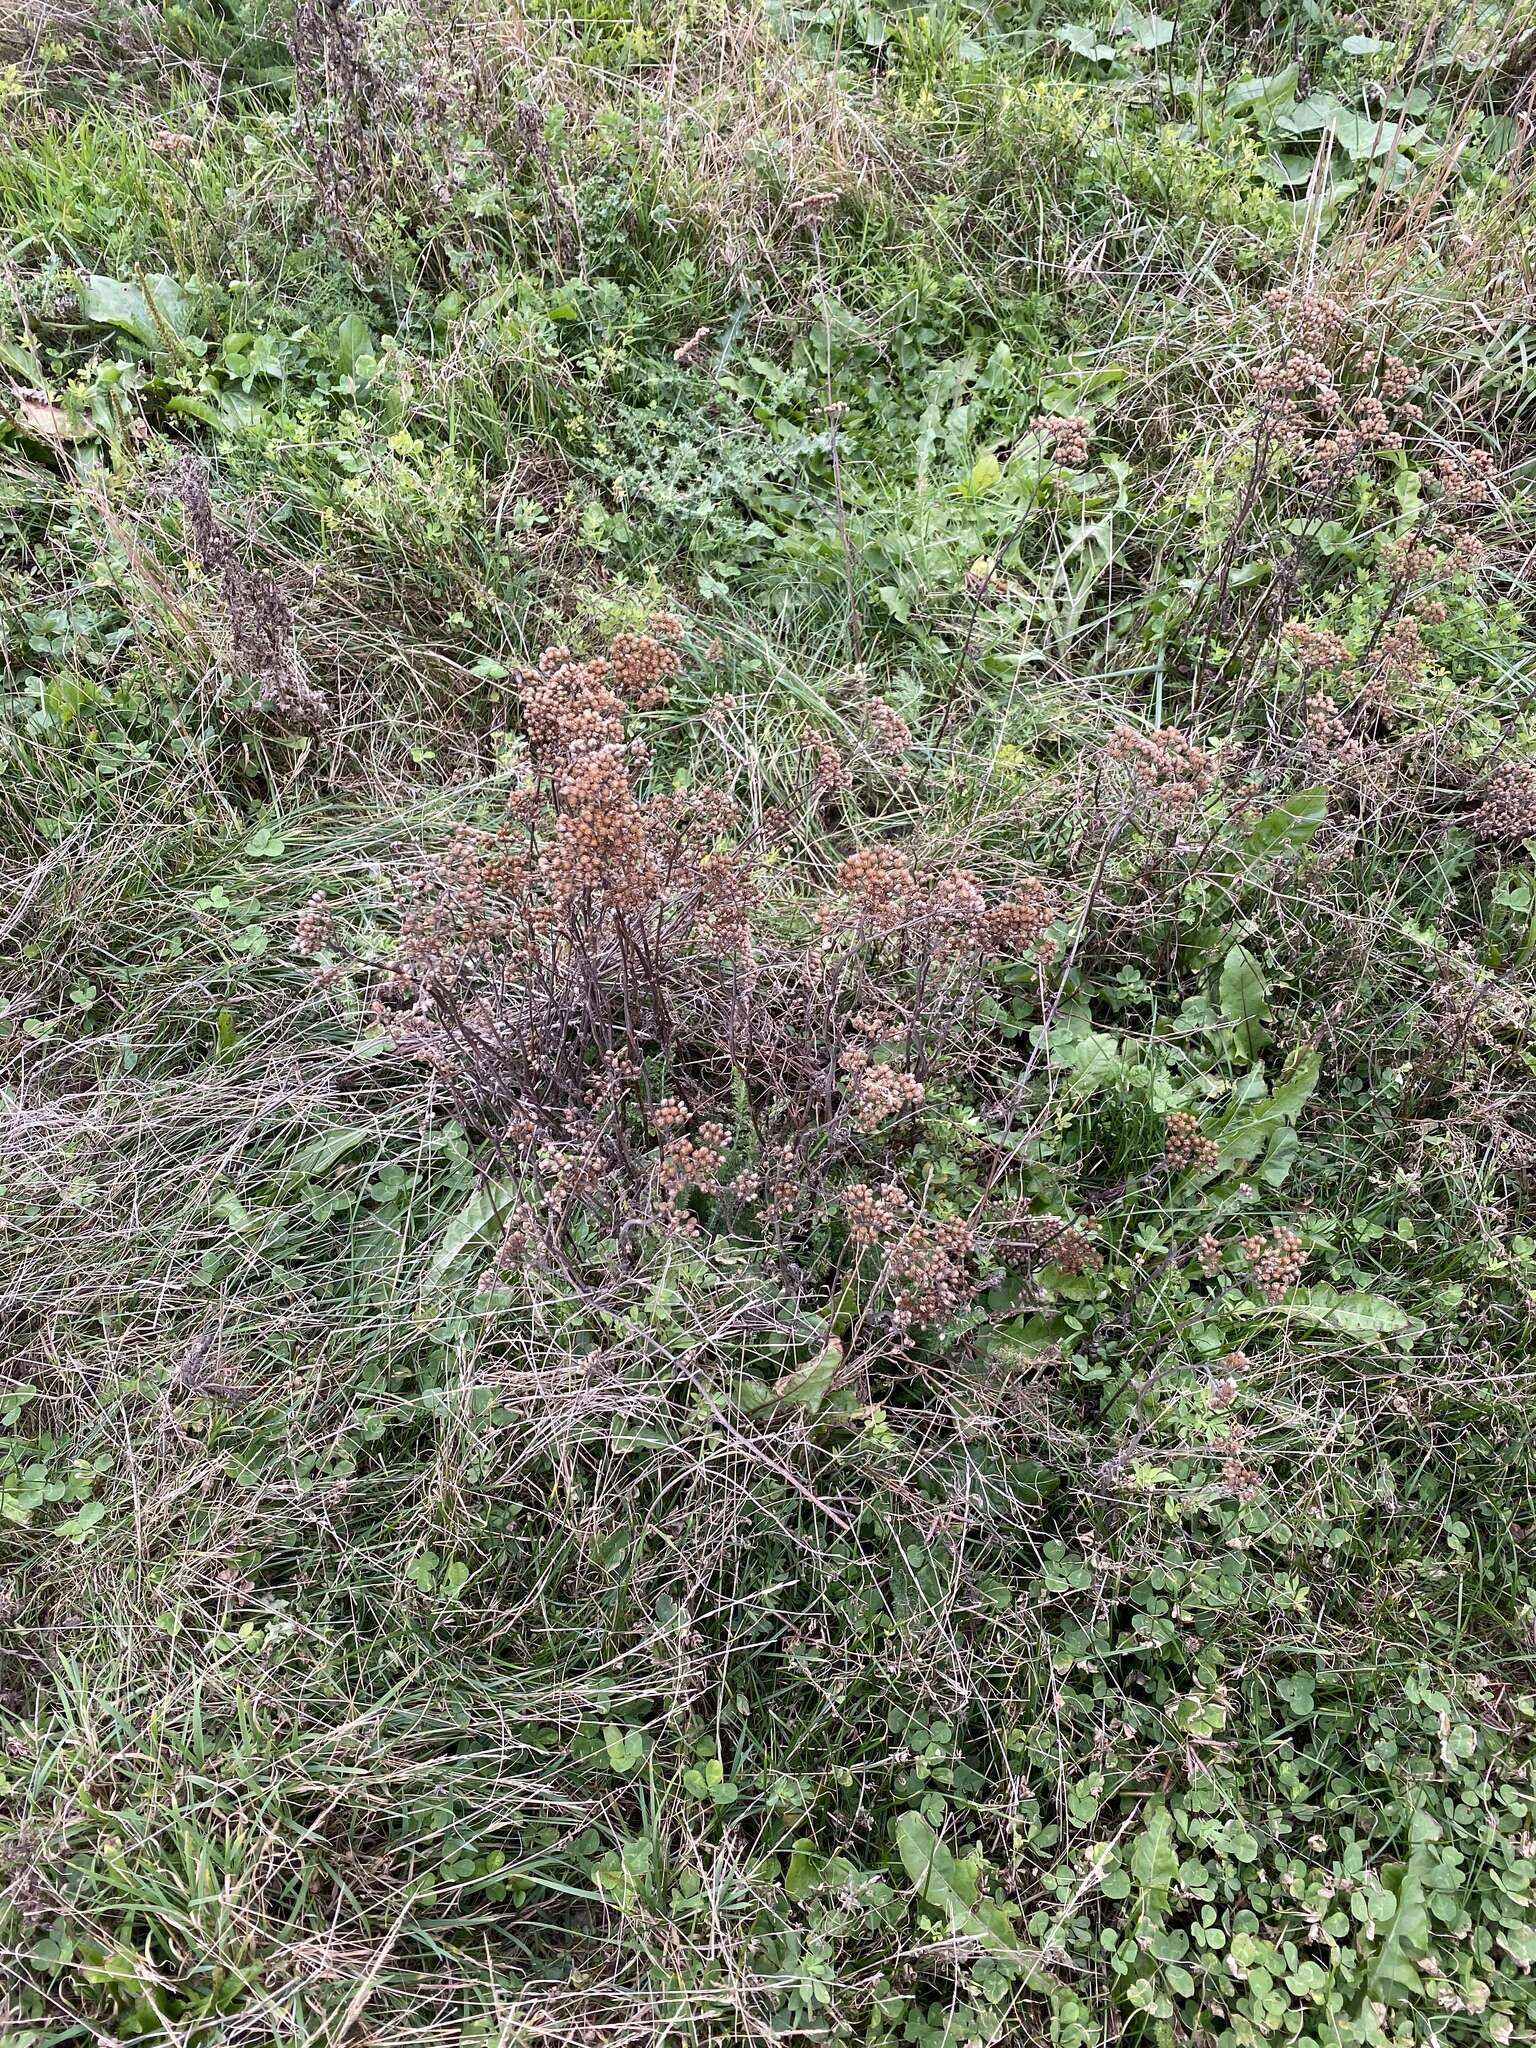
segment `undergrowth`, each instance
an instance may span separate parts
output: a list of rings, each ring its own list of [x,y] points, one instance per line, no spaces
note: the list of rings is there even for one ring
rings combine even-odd
[[[1536,1286],[1536,734],[1530,688],[1532,26],[1518,9],[975,9],[396,6],[353,0],[46,3],[1,31],[0,860],[0,2037],[7,2045],[702,2043],[1400,2048],[1536,2041],[1532,1333]]]

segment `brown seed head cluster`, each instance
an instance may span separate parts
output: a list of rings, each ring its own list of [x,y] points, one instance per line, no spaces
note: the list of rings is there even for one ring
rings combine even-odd
[[[810,751],[812,758],[812,787],[825,795],[845,794],[853,788],[852,770],[830,738],[807,726],[802,728],[799,736],[802,745]]]
[[[982,946],[982,921],[986,911],[985,897],[974,875],[963,869],[953,869],[941,876],[930,888],[923,916],[932,934],[933,955],[936,963],[945,963]]]
[[[909,726],[887,701],[874,697],[869,703],[867,711],[871,747],[876,755],[886,760],[897,760],[912,747],[912,735]]]
[[[302,956],[315,957],[330,944],[333,927],[331,907],[323,893],[317,892],[309,898],[297,917],[295,928],[295,948]]]
[[[1175,1111],[1166,1118],[1164,1138],[1165,1158],[1174,1171],[1194,1170],[1206,1173],[1214,1171],[1220,1163],[1220,1153],[1217,1144],[1201,1134],[1197,1120],[1187,1112]]]
[[[547,769],[555,766],[576,746],[617,746],[623,742],[623,702],[611,686],[611,666],[604,658],[580,662],[564,647],[546,649],[536,669],[524,672],[518,679],[524,730],[536,764]]]
[[[1348,723],[1340,714],[1336,699],[1329,694],[1319,693],[1311,697],[1306,712],[1305,744],[1307,752],[1325,763],[1359,763],[1362,753],[1359,741],[1352,737]]]
[[[1268,1237],[1258,1234],[1243,1239],[1243,1249],[1252,1269],[1255,1284],[1266,1300],[1278,1303],[1299,1282],[1306,1263],[1306,1252],[1299,1237],[1288,1229],[1278,1228]]]
[[[1151,734],[1141,734],[1123,726],[1116,729],[1106,751],[1110,760],[1127,768],[1137,791],[1161,808],[1176,812],[1193,806],[1211,787],[1217,771],[1213,757],[1193,744],[1177,728],[1162,728]]]
[[[886,1260],[886,1283],[895,1294],[893,1321],[899,1332],[940,1323],[963,1307],[975,1295],[976,1283],[968,1268],[975,1247],[972,1228],[960,1219],[947,1219],[932,1224],[914,1223],[893,1245]]]
[[[1050,448],[1053,459],[1062,466],[1071,468],[1082,467],[1088,460],[1090,426],[1086,417],[1037,414],[1029,420],[1029,431],[1042,437]]]
[[[1433,472],[1444,507],[1453,514],[1486,506],[1491,497],[1495,466],[1493,459],[1485,450],[1463,449],[1443,452],[1435,460]]]
[[[1447,556],[1416,532],[1389,538],[1380,543],[1378,558],[1381,567],[1394,579],[1406,582],[1425,580],[1438,574],[1444,568]]]
[[[654,614],[645,632],[623,631],[615,635],[607,655],[578,660],[566,646],[551,646],[540,656],[537,667],[517,677],[524,727],[536,764],[554,767],[571,748],[584,745],[615,745],[622,742],[624,709],[650,710],[665,704],[668,685],[680,671],[681,623],[669,613]]]
[[[1263,426],[1276,444],[1297,454],[1305,480],[1318,487],[1336,485],[1358,472],[1373,451],[1400,448],[1404,443],[1406,427],[1422,419],[1422,409],[1405,396],[1416,378],[1412,368],[1394,355],[1379,359],[1372,348],[1341,348],[1350,320],[1337,301],[1310,294],[1293,298],[1283,290],[1266,295],[1266,308],[1279,317],[1284,337],[1278,354],[1254,373],[1254,385],[1263,403]],[[1362,378],[1375,388],[1360,388]]]
[[[1286,623],[1281,632],[1282,642],[1294,656],[1301,668],[1308,673],[1347,670],[1351,663],[1350,651],[1342,638],[1331,630],[1298,619]]]
[[[1012,897],[985,910],[976,921],[977,942],[983,952],[992,955],[1018,955],[1033,951],[1040,960],[1048,960],[1054,948],[1047,931],[1058,911],[1050,888],[1036,878],[1028,878],[1016,885]]]
[[[844,1049],[840,1062],[841,1069],[849,1079],[848,1097],[855,1127],[864,1132],[871,1131],[888,1118],[921,1106],[925,1099],[925,1089],[915,1078],[888,1062],[871,1061],[867,1048],[854,1042]]]
[[[1247,1461],[1248,1441],[1246,1433],[1238,1426],[1232,1425],[1221,1447],[1223,1455],[1219,1490],[1232,1494],[1241,1501],[1246,1502],[1256,1497],[1261,1486],[1261,1474]]]
[[[715,1121],[705,1121],[699,1125],[696,1138],[690,1139],[679,1135],[668,1138],[664,1143],[658,1168],[658,1176],[664,1199],[673,1205],[692,1188],[709,1195],[720,1191],[720,1175],[730,1144],[730,1135],[723,1125]]]
[[[1264,295],[1263,304],[1266,310],[1282,319],[1284,326],[1301,348],[1324,353],[1336,346],[1349,327],[1349,315],[1338,301],[1325,295],[1309,292],[1295,293],[1284,287],[1276,287]]]
[[[1223,1247],[1219,1238],[1213,1233],[1205,1233],[1197,1240],[1196,1249],[1197,1258],[1203,1272],[1208,1277],[1213,1277],[1221,1268],[1223,1260]]]
[[[648,839],[645,814],[633,794],[622,749],[609,744],[575,752],[557,779],[558,816],[555,846],[547,862],[555,899],[566,907],[587,892],[601,891],[617,908],[636,910],[653,900],[658,884],[658,872]]]
[[[696,871],[701,894],[700,927],[722,954],[746,955],[751,951],[750,916],[761,897],[752,856],[737,848],[719,847],[701,856]]]
[[[869,1249],[890,1239],[898,1232],[911,1209],[911,1200],[904,1189],[894,1182],[876,1190],[865,1183],[856,1183],[843,1191],[840,1202],[852,1242],[861,1249]]]
[[[531,1261],[538,1238],[538,1229],[532,1210],[520,1204],[510,1217],[490,1265],[481,1276],[479,1286],[481,1292],[489,1292],[504,1284],[508,1275],[526,1267]]]
[[[1262,395],[1291,400],[1311,397],[1325,413],[1336,413],[1339,402],[1333,372],[1321,356],[1314,351],[1299,347],[1292,349],[1277,361],[1261,367],[1254,374],[1254,386]]]
[[[860,918],[877,930],[890,931],[899,923],[914,894],[916,884],[911,870],[905,859],[891,847],[866,847],[847,857],[837,869],[836,886],[844,894],[854,898]]]
[[[1536,835],[1536,762],[1517,762],[1504,765],[1490,778],[1472,822],[1472,830],[1478,839],[1491,843],[1516,844]]]
[[[667,700],[667,685],[679,675],[681,665],[678,647],[682,632],[681,622],[666,612],[652,615],[646,632],[621,632],[615,636],[608,653],[615,687],[628,704],[640,711],[660,708]]]
[[[1396,620],[1381,633],[1374,652],[1374,667],[1377,677],[1384,683],[1395,681],[1405,683],[1422,681],[1428,656],[1422,640],[1421,625],[1418,617],[1406,616]]]
[[[1084,1231],[1075,1225],[1065,1224],[1050,1239],[1044,1248],[1047,1262],[1070,1276],[1077,1277],[1101,1271],[1104,1264],[1103,1255]]]

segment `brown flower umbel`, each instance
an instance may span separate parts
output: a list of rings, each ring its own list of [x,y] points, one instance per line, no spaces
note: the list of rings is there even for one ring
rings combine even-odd
[[[1050,958],[1053,945],[1046,933],[1057,912],[1054,897],[1046,885],[1033,877],[1018,884],[1010,898],[981,912],[976,921],[977,942],[984,953],[999,955],[1021,954],[1032,951],[1043,960]]]
[[[873,1131],[881,1122],[906,1110],[920,1107],[925,1099],[925,1090],[917,1080],[888,1062],[873,1062],[865,1046],[855,1043],[845,1048],[840,1063],[842,1070],[849,1078],[848,1098],[855,1126],[863,1132]]]
[[[326,897],[317,891],[308,900],[296,919],[295,934],[295,948],[301,955],[312,957],[324,950],[330,943],[332,934],[332,912]]]
[[[1165,1157],[1174,1171],[1195,1170],[1208,1173],[1215,1170],[1220,1160],[1220,1151],[1216,1143],[1201,1134],[1196,1119],[1186,1112],[1174,1111],[1166,1119],[1164,1141]]]
[[[1536,762],[1514,762],[1502,767],[1489,779],[1472,822],[1472,829],[1476,837],[1486,842],[1513,845],[1536,835]]]
[[[559,775],[557,841],[548,865],[556,901],[567,906],[585,892],[601,891],[620,909],[637,910],[652,900],[658,887],[658,872],[642,809],[633,796],[622,750],[610,745],[577,752]]]
[[[911,1199],[899,1185],[891,1182],[877,1192],[861,1181],[845,1189],[840,1201],[851,1239],[860,1249],[867,1249],[886,1241],[894,1235],[911,1209]]]
[[[839,866],[836,879],[838,890],[854,898],[859,916],[877,929],[890,930],[899,922],[915,891],[913,872],[902,855],[888,847],[868,847],[848,856]]]
[[[1306,1254],[1301,1239],[1287,1228],[1276,1228],[1269,1237],[1258,1234],[1243,1239],[1243,1250],[1250,1263],[1255,1283],[1262,1295],[1270,1302],[1278,1302],[1299,1283],[1306,1261]]]
[[[875,698],[870,701],[867,714],[872,749],[879,757],[896,761],[912,747],[912,733],[905,720],[883,699]]]
[[[845,794],[853,789],[853,773],[834,742],[807,725],[801,729],[799,736],[801,744],[810,751],[812,758],[812,785],[815,790],[826,795]]]
[[[1350,651],[1342,638],[1330,629],[1299,620],[1291,620],[1282,628],[1281,639],[1305,672],[1312,673],[1347,670],[1351,663]]]
[[[1065,1224],[1043,1246],[1045,1260],[1069,1275],[1080,1276],[1101,1271],[1104,1264],[1103,1255],[1084,1231],[1075,1225]]]
[[[1045,439],[1055,461],[1065,467],[1081,467],[1087,462],[1090,427],[1084,416],[1056,416],[1038,413],[1029,420],[1029,431]]]
[[[1217,776],[1214,758],[1188,740],[1177,728],[1163,728],[1146,735],[1123,726],[1116,729],[1106,749],[1108,759],[1128,769],[1134,789],[1146,800],[1169,811],[1181,811],[1194,805],[1209,789]]]

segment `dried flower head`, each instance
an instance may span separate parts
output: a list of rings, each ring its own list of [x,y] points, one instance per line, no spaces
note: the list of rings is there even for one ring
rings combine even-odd
[[[302,956],[315,957],[329,945],[332,935],[332,912],[328,901],[322,892],[315,892],[307,901],[297,918],[295,928],[295,948]]]
[[[1194,1170],[1204,1173],[1214,1172],[1220,1162],[1220,1151],[1216,1143],[1201,1134],[1197,1120],[1187,1112],[1175,1111],[1167,1117],[1164,1129],[1164,1150],[1168,1163],[1175,1171]]]
[[[1257,1234],[1244,1238],[1242,1248],[1252,1268],[1255,1284],[1266,1300],[1277,1303],[1299,1282],[1306,1262],[1306,1253],[1301,1240],[1293,1231],[1278,1227],[1267,1237]]]
[[[847,857],[837,869],[836,884],[840,892],[854,898],[859,917],[879,931],[889,931],[899,923],[914,894],[916,885],[911,869],[905,859],[891,847],[867,847]]]
[[[1346,670],[1351,664],[1349,648],[1339,635],[1331,630],[1298,619],[1286,623],[1281,632],[1282,642],[1294,656],[1305,673]]]
[[[1472,830],[1477,838],[1490,843],[1516,844],[1536,835],[1536,762],[1523,761],[1505,764],[1490,777],[1472,821]]]
[[[1046,414],[1036,414],[1028,423],[1029,431],[1044,439],[1055,461],[1066,468],[1082,467],[1087,462],[1090,427],[1087,418],[1077,415],[1060,417]]]
[[[1124,726],[1117,728],[1106,749],[1109,760],[1128,768],[1133,787],[1146,799],[1165,810],[1178,811],[1194,805],[1213,783],[1217,765],[1210,755],[1193,744],[1177,728],[1163,728],[1151,734],[1141,734]]]
[[[1033,951],[1040,960],[1049,959],[1053,947],[1047,930],[1057,913],[1054,897],[1047,885],[1036,878],[1028,878],[1016,885],[1013,896],[984,910],[976,921],[977,944],[984,953],[995,955],[1016,955]]]
[[[816,791],[829,795],[844,794],[853,788],[853,775],[851,769],[833,742],[807,725],[799,734],[801,744],[809,750],[812,758],[812,786]]]

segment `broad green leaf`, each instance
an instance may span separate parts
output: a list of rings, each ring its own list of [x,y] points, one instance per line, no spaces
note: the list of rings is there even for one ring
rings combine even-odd
[[[1384,1923],[1378,1915],[1378,1946],[1367,1967],[1364,1990],[1367,1999],[1390,2007],[1412,2003],[1422,1996],[1423,1983],[1415,1962],[1429,1952],[1430,1926],[1425,1896],[1425,1877],[1434,1859],[1426,1846],[1413,1849],[1406,1864],[1387,1865],[1382,1872],[1382,1891],[1391,1902],[1390,1915]]]
[[[43,368],[34,352],[20,341],[0,337],[0,364],[13,371],[21,380],[24,385],[32,389],[41,389],[46,381]]]
[[[1317,1086],[1321,1070],[1321,1057],[1316,1051],[1294,1052],[1271,1091],[1264,1106],[1270,1117],[1294,1123]]]
[[[1228,89],[1224,103],[1226,112],[1268,112],[1290,103],[1293,99],[1299,75],[1297,64],[1292,63],[1276,74],[1238,81]]]
[[[1054,30],[1054,39],[1079,57],[1092,62],[1109,62],[1115,55],[1113,46],[1101,41],[1097,31],[1087,25],[1076,23],[1065,23]]]
[[[1335,126],[1339,119],[1349,115],[1350,109],[1333,93],[1319,91],[1277,113],[1276,126],[1298,136],[1314,134]]]
[[[1245,946],[1237,945],[1228,949],[1221,971],[1218,988],[1218,1002],[1222,1014],[1233,1026],[1238,1046],[1245,1057],[1252,1057],[1269,1038],[1262,1025],[1270,1013],[1267,987],[1257,962]]]
[[[1326,1285],[1295,1289],[1279,1304],[1231,1303],[1231,1313],[1250,1316],[1278,1316],[1301,1326],[1322,1329],[1358,1342],[1374,1343],[1402,1335],[1415,1328],[1415,1319],[1390,1299],[1368,1292],[1341,1293]]]
[[[193,308],[190,296],[176,279],[164,274],[146,274],[141,282],[118,280],[95,274],[83,278],[77,291],[81,317],[90,324],[111,327],[127,333],[151,351],[161,350],[190,334]]]
[[[166,400],[166,410],[180,415],[197,419],[210,428],[218,430],[224,426],[224,420],[218,406],[204,399],[185,394],[177,394]]]
[[[1008,1913],[993,1902],[979,1897],[975,1876],[969,1864],[953,1857],[923,1815],[909,1809],[898,1816],[892,1828],[903,1867],[924,1903],[944,1916],[952,1933],[970,1936],[999,1953],[1017,1955],[1017,1936]]]
[[[966,490],[973,494],[980,494],[994,487],[1002,477],[1002,466],[996,454],[988,450],[972,466],[966,481]]]
[[[1256,858],[1297,850],[1306,845],[1327,817],[1327,791],[1321,787],[1297,792],[1265,814],[1248,835],[1244,843],[1245,852]]]
[[[1148,1908],[1158,1913],[1166,1912],[1169,1890],[1178,1877],[1179,1860],[1170,1813],[1162,1802],[1154,1801],[1148,1806],[1143,1823],[1131,1850],[1130,1865],[1132,1875],[1141,1888]]]
[[[325,1177],[333,1167],[365,1143],[372,1134],[360,1127],[345,1127],[321,1134],[302,1145],[287,1163],[289,1170],[302,1178],[319,1179]]]
[[[928,1821],[919,1812],[908,1810],[898,1816],[892,1828],[904,1869],[925,1903],[948,1914],[957,1924],[967,1916],[978,1895],[973,1872],[945,1847]]]
[[[428,1265],[425,1284],[429,1287],[439,1284],[468,1248],[490,1236],[504,1213],[513,1193],[509,1184],[499,1183],[477,1190],[448,1226]]]
[[[1354,162],[1369,162],[1387,155],[1394,149],[1411,148],[1424,134],[1423,128],[1402,122],[1383,121],[1351,112],[1333,124],[1339,144]]]
[[[834,1337],[808,1363],[794,1368],[774,1385],[774,1394],[779,1401],[805,1408],[812,1415],[817,1413],[825,1400],[843,1356],[843,1347],[840,1339]]]
[[[1129,7],[1120,9],[1110,33],[1117,40],[1127,40],[1132,49],[1150,51],[1162,48],[1172,41],[1175,31],[1175,23],[1155,13],[1143,14]]]
[[[1293,151],[1272,153],[1257,168],[1256,175],[1265,182],[1282,189],[1294,189],[1308,184],[1316,168],[1317,156]]]
[[[604,1744],[610,1767],[616,1774],[626,1775],[637,1767],[644,1755],[645,1741],[643,1731],[634,1728],[626,1729],[616,1724],[606,1724],[603,1730]]]
[[[82,1504],[74,1516],[58,1524],[54,1531],[55,1535],[81,1544],[90,1532],[106,1515],[106,1507],[102,1502],[91,1500]]]
[[[354,312],[346,315],[339,321],[336,338],[336,357],[339,370],[345,375],[358,376],[360,363],[366,369],[371,366],[364,360],[373,356],[373,337],[367,321],[360,315]]]
[[[1096,1031],[1084,1021],[1075,1019],[1059,1025],[1050,1032],[1048,1043],[1051,1056],[1071,1074],[1073,1095],[1088,1096],[1109,1085],[1122,1072],[1117,1040]]]

